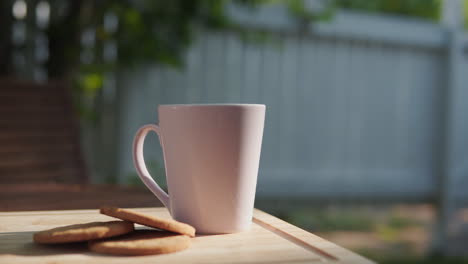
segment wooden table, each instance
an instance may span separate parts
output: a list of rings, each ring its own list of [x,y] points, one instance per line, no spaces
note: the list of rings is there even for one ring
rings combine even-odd
[[[95,221],[102,221],[111,220],[112,218],[104,215],[100,215],[97,210],[63,210],[61,211],[29,211],[0,213],[0,263],[123,263],[283,263],[373,263],[368,260],[334,244],[259,210],[255,210],[253,222],[250,231],[235,234],[213,235],[200,235],[192,240],[192,246],[187,250],[171,254],[147,256],[129,257],[100,255],[88,251],[85,243],[56,246],[35,245],[32,241],[32,235],[35,231],[47,229],[58,226]],[[171,217],[165,208],[140,208],[136,211],[149,213],[163,217]]]

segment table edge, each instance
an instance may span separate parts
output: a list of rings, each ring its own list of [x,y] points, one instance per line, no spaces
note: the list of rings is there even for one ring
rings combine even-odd
[[[344,263],[357,263],[368,264],[375,263],[351,251],[341,247],[320,237],[280,219],[261,210],[255,208],[253,214],[252,222],[269,231],[296,245],[314,253],[320,256],[326,260],[337,264]],[[82,209],[74,210],[57,210],[35,211],[0,212],[0,217],[42,215],[40,216],[49,215],[65,214],[69,215],[91,213],[98,213],[99,209]],[[167,211],[166,207],[145,207],[143,208],[131,208],[142,212]]]

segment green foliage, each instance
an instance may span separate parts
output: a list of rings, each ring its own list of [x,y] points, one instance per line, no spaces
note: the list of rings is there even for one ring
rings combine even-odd
[[[373,1],[365,0],[335,0],[337,7],[357,10],[372,13],[383,13],[416,17],[437,21],[439,19],[441,4],[441,0],[371,0]]]
[[[405,228],[417,226],[421,226],[423,224],[422,223],[413,219],[408,218],[404,217],[394,216],[392,216],[388,219],[386,224],[390,227],[396,229],[400,229],[400,230]]]
[[[106,74],[116,72],[120,69],[151,63],[169,67],[181,68],[184,64],[184,53],[196,36],[199,28],[218,30],[230,30],[237,31],[243,38],[260,43],[268,38],[267,33],[256,33],[235,24],[226,13],[227,6],[233,3],[255,8],[259,5],[276,1],[246,0],[229,1],[225,0],[136,0],[104,0],[100,1],[86,0],[51,0],[51,5],[56,6],[51,10],[62,10],[53,14],[47,32],[51,47],[57,47],[50,49],[51,56],[47,65],[50,79],[70,78],[74,81],[77,98],[77,107],[82,116],[89,120],[94,120],[98,116],[94,113],[100,91],[104,84]],[[291,0],[287,2],[291,12],[301,18],[314,19],[320,17],[316,14],[310,14],[304,8],[302,1]],[[104,48],[110,44],[116,46],[116,57],[105,56]],[[90,33],[92,39],[83,44],[81,39],[84,32]],[[109,18],[114,21],[113,26],[109,26]],[[88,59],[80,60],[84,53]],[[277,0],[276,4],[282,3]]]
[[[94,120],[96,116],[95,109],[97,97],[104,84],[106,74],[118,72],[118,69],[149,63],[179,68],[183,66],[183,54],[194,38],[198,28],[221,29],[228,28],[232,25],[225,12],[226,6],[229,2],[221,0],[170,0],[104,0],[100,1],[86,0],[51,0],[51,5],[56,6],[52,10],[61,10],[53,15],[47,30],[50,47],[50,57],[47,65],[50,79],[60,79],[65,78],[73,80],[76,93],[75,103],[82,117],[89,120]],[[104,47],[110,44],[117,48],[115,58],[105,57]],[[91,39],[88,44],[83,45],[80,40],[84,32],[91,32]],[[79,61],[84,52],[88,55],[89,60]],[[113,26],[109,26],[109,17],[113,18]]]
[[[306,229],[312,231],[324,232],[340,230],[355,231],[372,231],[374,228],[374,223],[372,218],[367,215],[345,211],[341,212],[332,212],[324,213],[323,211],[304,209],[300,209],[298,210],[294,210],[288,213],[285,217],[287,221]]]
[[[97,73],[91,73],[87,74],[84,74],[81,80],[82,81],[81,85],[85,94],[89,96],[93,96],[102,86],[104,81],[103,76]]]
[[[464,0],[463,5],[464,22],[465,29],[468,29],[468,0]]]
[[[219,10],[215,8],[211,8],[207,1],[140,1],[138,6],[134,1],[114,1],[106,7],[106,11],[114,14],[118,17],[119,25],[118,31],[114,35],[118,48],[118,63],[125,66],[129,66],[141,63],[150,62],[155,62],[166,65],[177,67],[181,65],[181,52],[190,42],[192,34],[191,22],[198,20],[201,22],[208,21],[215,21],[220,15]]]
[[[289,0],[285,2],[289,10],[295,17],[308,21],[329,20],[333,17],[336,7],[334,1],[329,1],[325,3],[323,7],[318,10],[314,10],[306,7],[304,0]]]
[[[321,4],[320,8],[310,8],[306,3],[318,3],[301,0],[239,0],[235,1],[219,0],[103,0],[99,1],[87,0],[51,0],[51,4],[58,7],[52,10],[63,10],[53,14],[47,31],[50,47],[50,58],[47,65],[50,78],[68,78],[76,80],[77,93],[82,97],[78,101],[88,101],[79,106],[81,112],[91,116],[92,101],[98,94],[105,81],[104,76],[109,72],[115,72],[119,69],[150,63],[171,67],[181,68],[184,64],[184,53],[195,38],[200,27],[218,30],[232,30],[238,32],[242,38],[260,43],[269,39],[268,33],[243,28],[233,22],[227,14],[227,6],[234,3],[254,9],[262,5],[274,4],[286,6],[292,16],[305,23],[312,21],[331,19],[337,8],[347,8],[369,12],[405,15],[437,20],[439,15],[440,0],[339,0],[317,1]],[[104,47],[111,42],[116,48],[116,57],[111,59],[104,55]],[[93,39],[91,44],[83,46],[80,40],[83,32],[92,31]],[[91,61],[80,62],[80,56],[85,51],[91,55]],[[117,22],[114,28],[105,25],[108,17],[113,17]],[[468,14],[468,4],[464,11]]]
[[[417,257],[413,256],[409,257],[404,254],[404,252],[400,253],[401,257],[387,257],[381,251],[378,255],[374,252],[366,251],[359,251],[359,253],[381,264],[468,264],[468,259],[460,257]]]

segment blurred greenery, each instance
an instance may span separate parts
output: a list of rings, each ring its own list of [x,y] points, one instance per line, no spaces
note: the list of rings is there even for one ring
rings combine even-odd
[[[465,25],[465,29],[468,29],[468,0],[464,0],[463,5],[464,10],[463,8],[463,10],[465,22],[464,27]]]
[[[357,10],[373,13],[381,13],[417,17],[437,21],[440,16],[441,0],[374,0],[370,1],[366,0],[336,0],[336,4],[338,7]]]
[[[281,205],[281,211],[276,211],[263,203],[257,203],[256,206],[265,208],[267,211],[272,212],[277,216],[289,222],[291,222],[305,229],[315,232],[325,232],[341,230],[342,231],[375,231],[377,234],[390,239],[392,233],[399,232],[404,229],[412,227],[419,227],[425,224],[418,220],[391,214],[381,219],[376,218],[378,214],[374,211],[370,212],[366,209],[352,208],[348,206],[335,206],[331,207],[311,206],[306,206],[302,205],[291,207]]]
[[[390,256],[386,255],[385,252],[373,250],[357,250],[358,253],[380,264],[468,264],[468,258],[458,257],[427,256],[423,257],[417,256],[408,256],[403,247],[400,252],[400,257]]]
[[[94,102],[104,84],[106,73],[118,73],[122,69],[150,63],[168,67],[179,68],[183,67],[184,52],[196,37],[201,28],[211,30],[225,30],[236,31],[244,41],[251,41],[260,43],[268,39],[268,35],[264,32],[256,32],[238,25],[231,20],[226,11],[229,4],[243,5],[247,8],[254,9],[260,4],[277,3],[279,1],[245,0],[193,0],[189,1],[183,0],[166,1],[162,0],[143,0],[139,1],[125,0],[110,0],[96,1],[86,0],[74,1],[70,0],[66,1],[53,0],[52,4],[65,10],[61,16],[54,16],[50,24],[48,32],[52,47],[58,48],[52,49],[48,65],[50,78],[62,78],[67,77],[74,81],[77,98],[77,107],[82,117],[93,119],[97,116],[93,115]],[[302,0],[290,0],[285,2],[290,12],[300,19],[322,19],[331,14],[329,9],[317,12],[307,11]],[[118,49],[115,58],[106,58],[104,48],[110,42]],[[87,41],[92,43],[83,44],[82,38],[84,33],[90,34]],[[88,57],[88,61],[82,61],[83,53]]]
[[[381,264],[468,264],[468,259],[464,258],[456,257],[425,257],[421,258],[415,257],[410,258],[406,257],[396,258],[383,258],[378,256],[372,259],[374,260]]]
[[[305,209],[301,210],[293,210],[284,216],[285,220],[293,223],[307,230],[324,232],[337,230],[358,231],[372,231],[374,223],[370,217],[362,214],[344,211],[340,212],[327,212],[322,210],[310,209]]]
[[[155,63],[161,65],[180,68],[183,64],[183,53],[193,40],[199,27],[218,30],[228,28],[231,24],[225,12],[227,1],[209,0],[194,0],[190,1],[178,0],[169,1],[159,0],[143,0],[139,1],[125,0],[109,0],[97,1],[87,0],[73,1],[54,0],[52,4],[64,10],[61,16],[53,16],[48,31],[51,47],[61,47],[52,50],[48,65],[50,78],[67,78],[73,80],[77,97],[76,104],[82,117],[92,119],[96,117],[93,113],[96,98],[104,84],[106,73],[119,73],[120,69],[132,67],[147,63]],[[105,56],[104,47],[111,44],[116,48],[115,56],[110,58]],[[88,39],[83,46],[83,37],[86,33]],[[83,54],[87,55],[88,59],[83,62]]]
[[[122,69],[150,63],[168,67],[182,68],[185,64],[183,60],[185,51],[195,39],[201,28],[212,30],[227,30],[239,32],[242,39],[259,43],[269,39],[268,34],[242,27],[234,22],[229,16],[227,10],[229,5],[235,4],[254,9],[262,5],[275,4],[284,4],[294,18],[305,22],[332,19],[337,8],[344,8],[358,10],[365,12],[393,14],[417,17],[436,21],[440,15],[441,0],[336,0],[309,2],[302,0],[176,0],[169,1],[161,0],[104,0],[100,1],[84,0],[51,0],[52,10],[50,23],[47,29],[50,52],[49,60],[47,64],[49,78],[74,80],[79,110],[83,117],[95,117],[90,109],[94,107],[94,102],[104,84],[108,73],[119,73]],[[116,48],[114,56],[109,57],[104,50],[110,43]],[[468,0],[465,0],[465,13],[468,13]]]

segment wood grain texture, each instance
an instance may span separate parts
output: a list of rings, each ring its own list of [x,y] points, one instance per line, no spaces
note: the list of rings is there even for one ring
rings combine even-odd
[[[76,244],[57,246],[45,246],[32,244],[32,234],[36,231],[64,225],[96,221],[104,221],[112,219],[107,216],[99,214],[97,210],[69,210],[67,211],[35,211],[0,213],[0,263],[126,263],[130,262],[135,263],[365,263],[372,263],[372,262],[334,244],[261,211],[257,210],[254,213],[254,219],[250,231],[235,234],[213,235],[200,235],[192,240],[192,246],[187,250],[171,254],[135,257],[121,257],[101,255],[88,251],[85,244]],[[152,214],[162,217],[171,217],[165,208],[140,208],[135,210]],[[141,227],[137,225],[137,229]]]

